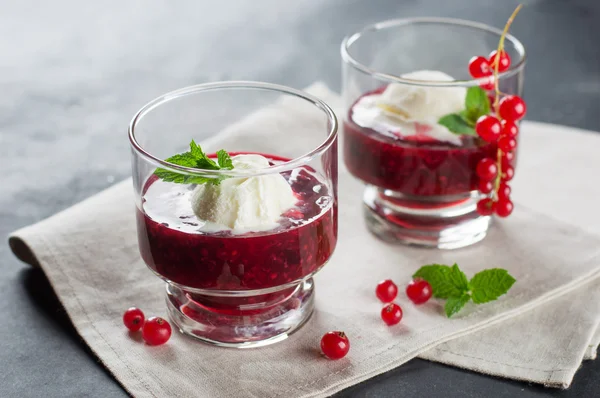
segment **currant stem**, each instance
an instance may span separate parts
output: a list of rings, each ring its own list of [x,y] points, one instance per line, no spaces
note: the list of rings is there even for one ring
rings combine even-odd
[[[513,21],[523,6],[523,4],[519,4],[509,18],[504,28],[500,38],[494,63],[494,72],[493,70],[495,94],[494,105],[499,120],[501,120],[499,112],[499,104],[501,92],[499,88],[499,81],[498,77],[499,71],[499,67],[501,55],[504,50],[504,44],[505,38]],[[499,147],[497,150],[497,162],[498,174],[495,181],[493,195],[497,201],[498,199],[498,192],[502,177],[502,163],[501,161],[503,152]]]
[[[519,4],[513,12],[509,18],[505,26],[501,35],[497,49],[497,55],[495,59],[494,65],[494,83],[496,94],[495,102],[494,104],[497,110],[500,94],[498,77],[499,71],[500,57],[504,48],[504,41],[510,27],[516,16],[523,6],[523,4]]]

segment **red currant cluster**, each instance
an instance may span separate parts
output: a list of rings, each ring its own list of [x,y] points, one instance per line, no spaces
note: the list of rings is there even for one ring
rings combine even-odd
[[[397,296],[398,290],[398,286],[391,280],[384,280],[377,285],[376,292],[377,297],[387,305],[381,310],[381,317],[385,323],[391,326],[400,322],[403,315],[402,308],[393,302]],[[430,299],[432,295],[432,290],[431,286],[427,281],[420,279],[415,279],[410,282],[406,289],[406,296],[415,304],[420,304],[424,303]]]
[[[167,321],[159,317],[152,317],[146,320],[143,312],[139,309],[135,307],[131,307],[123,314],[123,321],[126,327],[132,332],[138,332],[141,328],[142,332],[142,339],[149,345],[161,345],[167,342],[171,335],[171,326]]]
[[[396,299],[398,292],[398,287],[393,281],[388,279],[380,282],[377,286],[375,291],[376,295],[382,302],[386,304],[381,311],[381,318],[386,324],[390,326],[398,324],[404,315],[401,307],[392,301]],[[321,340],[321,350],[325,356],[331,359],[338,359],[342,358],[348,353],[350,346],[349,340],[344,332],[336,331],[325,333]],[[406,289],[406,296],[415,304],[422,304],[428,301],[431,297],[433,292],[430,284],[426,281],[422,279],[415,279],[409,283]]]
[[[498,57],[498,51],[493,51],[487,59],[481,56],[473,57],[469,63],[469,73],[475,78],[490,77],[490,81],[482,84],[482,88],[489,90],[496,88],[496,94],[490,97],[490,101],[498,116],[484,115],[477,120],[475,129],[479,137],[489,143],[497,143],[497,159],[487,158],[481,159],[477,165],[476,172],[479,179],[479,191],[483,194],[489,196],[477,202],[477,210],[479,214],[487,216],[495,214],[501,217],[507,217],[512,213],[514,205],[510,199],[511,188],[507,183],[513,178],[515,170],[512,164],[515,156],[514,152],[517,146],[517,137],[519,129],[516,123],[526,114],[526,105],[521,97],[514,95],[506,95],[500,100],[497,84],[497,77],[491,77],[496,72],[504,72],[510,67],[511,61],[509,56],[503,49]]]

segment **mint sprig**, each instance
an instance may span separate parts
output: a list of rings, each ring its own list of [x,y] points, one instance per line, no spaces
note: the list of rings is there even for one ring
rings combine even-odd
[[[482,116],[490,113],[491,109],[490,101],[485,90],[477,86],[468,88],[465,100],[465,109],[458,113],[454,113],[443,116],[439,119],[438,124],[442,125],[452,132],[458,135],[467,135],[476,136],[475,125],[478,118]]]
[[[494,268],[481,271],[476,274],[468,282],[465,274],[459,268],[456,263],[452,266],[436,264],[422,266],[412,277],[426,280],[431,285],[434,297],[447,300],[445,304],[445,311],[447,316],[450,317],[461,310],[471,300],[476,304],[481,304],[496,300],[501,296],[507,293],[516,281],[506,270],[498,268]]]
[[[217,151],[217,161],[208,157],[201,147],[192,140],[190,144],[190,150],[181,154],[177,154],[166,159],[167,162],[186,167],[208,170],[229,170],[233,169],[233,164],[230,155],[224,150]],[[186,175],[171,171],[161,168],[157,168],[153,173],[164,181],[185,184],[206,184],[217,185],[225,179],[229,177],[225,176],[211,177],[191,175]]]

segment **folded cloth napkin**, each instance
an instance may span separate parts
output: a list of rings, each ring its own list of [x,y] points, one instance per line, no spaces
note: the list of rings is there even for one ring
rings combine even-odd
[[[487,373],[558,385],[567,385],[593,338],[600,312],[591,299],[588,306],[573,306],[571,296],[585,289],[596,293],[600,274],[600,236],[544,214],[539,207],[518,204],[510,219],[496,224],[482,243],[456,251],[439,251],[389,245],[376,239],[364,227],[361,212],[362,185],[340,167],[340,231],[338,247],[330,262],[316,277],[316,310],[313,318],[299,331],[281,343],[255,350],[216,349],[176,333],[165,346],[149,347],[127,333],[120,319],[126,306],[138,305],[148,314],[165,315],[163,284],[145,266],[138,255],[131,182],[125,181],[43,221],[12,233],[9,244],[20,259],[42,267],[80,335],[129,393],[142,397],[178,396],[223,397],[251,396],[270,397],[323,397],[391,369],[418,355]],[[400,293],[398,301],[405,311],[401,324],[387,328],[379,318],[381,305],[374,296],[374,286],[380,279],[391,278],[402,284],[421,264],[434,263],[459,263],[468,276],[491,266],[505,267],[518,281],[507,295],[494,302],[479,306],[470,305],[450,320],[444,317],[441,304],[434,300],[415,307]],[[227,148],[228,142],[240,145],[239,131],[253,132],[252,139],[270,139],[274,152],[281,154],[312,131],[305,114],[283,102],[258,112],[206,145]],[[351,351],[347,357],[336,362],[323,359],[318,352],[319,337],[328,330],[344,330],[351,339]],[[284,143],[263,135],[268,123],[290,132]],[[320,84],[309,90],[332,104],[340,99]],[[562,353],[545,352],[546,362],[535,357],[548,347],[542,339]],[[524,159],[535,154],[522,145],[524,153],[518,171],[526,167]],[[550,320],[562,322],[560,332],[549,327]],[[557,314],[552,320],[546,316],[550,303]]]

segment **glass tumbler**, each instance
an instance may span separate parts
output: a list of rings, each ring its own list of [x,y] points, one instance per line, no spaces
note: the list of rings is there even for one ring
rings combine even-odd
[[[327,263],[335,248],[337,237],[337,123],[334,113],[325,103],[303,92],[277,85],[254,82],[220,82],[189,87],[163,95],[144,106],[134,117],[129,127],[139,246],[140,253],[147,266],[166,282],[166,303],[170,319],[183,333],[215,345],[241,348],[265,345],[283,340],[307,321],[314,309],[314,274]],[[252,191],[252,187],[270,187],[274,179],[290,187],[293,206],[281,213],[273,223],[250,228],[227,227],[199,216],[198,208],[217,211],[216,206],[239,205],[226,215],[237,214],[238,220],[264,210],[281,190]],[[261,167],[210,170],[186,167],[163,160],[185,151],[193,138],[209,156],[216,160],[216,150],[225,149],[235,160],[238,155],[261,154],[269,161]],[[217,181],[223,186],[239,185],[251,193],[232,197],[223,187],[221,203],[208,193],[206,184]],[[155,173],[157,169],[168,172],[171,178],[163,178]]]
[[[375,24],[345,38],[341,49],[343,72],[342,90],[345,103],[343,126],[343,153],[345,164],[351,173],[366,184],[363,199],[367,226],[377,236],[387,241],[446,249],[467,246],[484,239],[492,217],[478,215],[475,204],[483,197],[478,190],[477,164],[484,156],[496,159],[497,145],[485,142],[475,134],[459,136],[441,128],[437,123],[444,113],[457,110],[464,105],[468,88],[481,86],[489,97],[495,94],[489,78],[472,79],[468,70],[469,59],[477,55],[488,56],[498,45],[502,31],[482,24],[461,20],[433,18],[391,20]],[[503,95],[522,93],[525,53],[523,45],[511,35],[506,35],[505,50],[513,60],[510,68],[498,75],[499,87]],[[516,153],[510,153],[506,160],[514,167]]]

